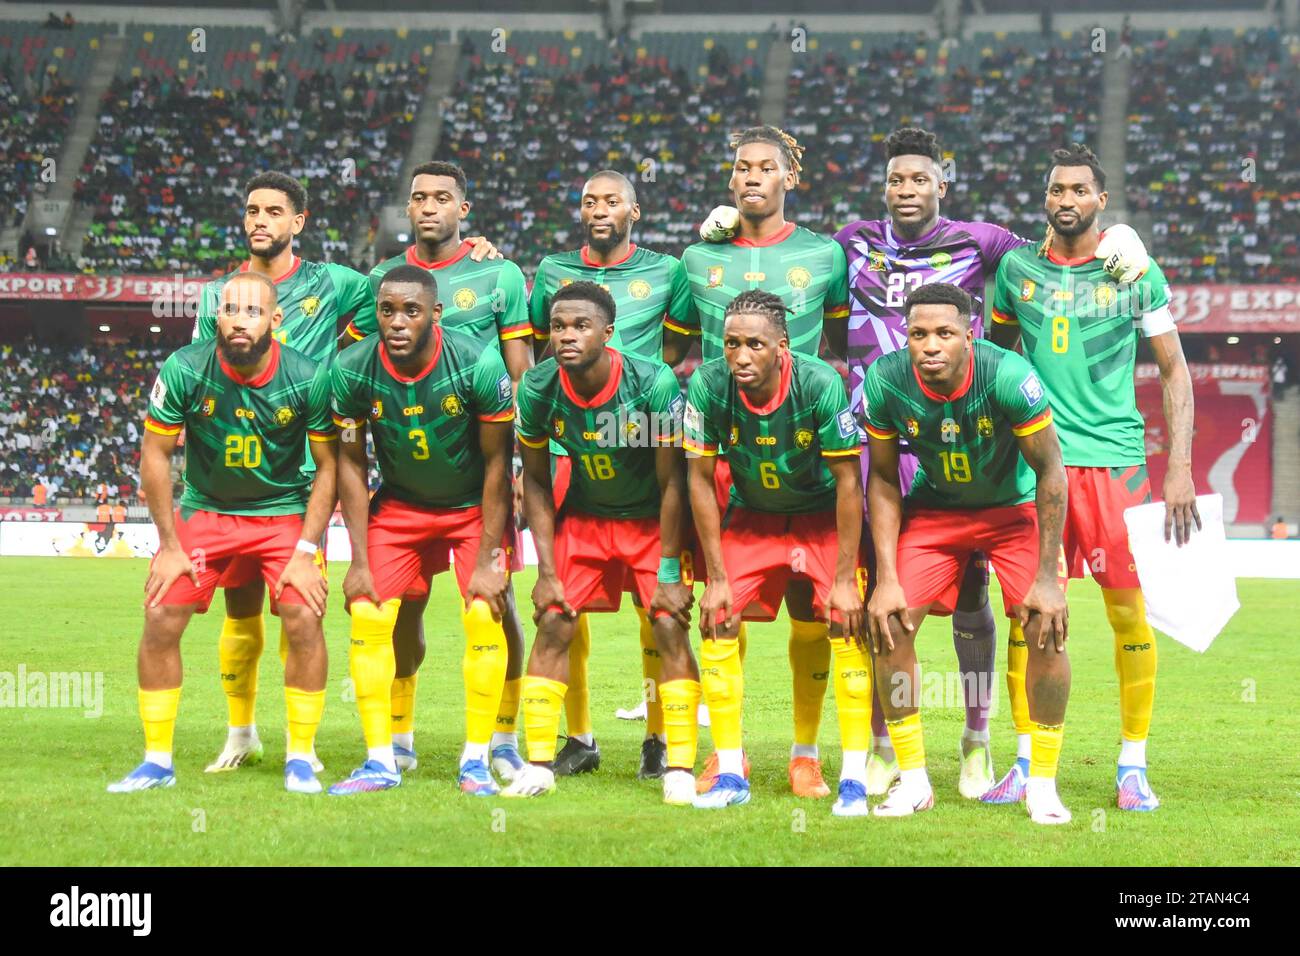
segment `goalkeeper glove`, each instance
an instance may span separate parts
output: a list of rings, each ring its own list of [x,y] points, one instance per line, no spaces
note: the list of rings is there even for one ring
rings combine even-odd
[[[1103,260],[1103,268],[1110,277],[1120,283],[1132,283],[1140,279],[1148,270],[1150,261],[1147,251],[1140,237],[1129,225],[1115,224],[1103,232],[1094,257]]]
[[[699,228],[699,235],[703,241],[713,243],[721,243],[729,241],[734,238],[738,231],[739,221],[739,210],[732,206],[723,205],[715,207]]]

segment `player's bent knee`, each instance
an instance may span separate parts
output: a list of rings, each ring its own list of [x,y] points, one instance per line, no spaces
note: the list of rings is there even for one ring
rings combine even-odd
[[[1107,619],[1113,630],[1120,631],[1129,630],[1141,624],[1143,617],[1140,607],[1140,591],[1119,591],[1109,590],[1103,592]]]
[[[195,605],[161,605],[145,609],[145,626],[142,641],[152,644],[171,644],[179,641],[182,633],[195,609]]]

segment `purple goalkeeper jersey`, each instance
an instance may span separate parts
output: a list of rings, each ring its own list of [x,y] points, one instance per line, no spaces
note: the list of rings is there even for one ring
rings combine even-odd
[[[954,221],[941,216],[933,229],[911,242],[895,235],[890,219],[854,221],[836,233],[835,239],[846,249],[850,306],[848,333],[848,364],[850,369],[851,407],[861,416],[862,389],[867,367],[881,355],[905,347],[907,339],[903,305],[911,289],[929,282],[945,282],[959,286],[973,298],[972,324],[976,338],[983,337],[983,304],[986,280],[993,275],[1003,254],[1029,242],[1000,226],[982,222]]]

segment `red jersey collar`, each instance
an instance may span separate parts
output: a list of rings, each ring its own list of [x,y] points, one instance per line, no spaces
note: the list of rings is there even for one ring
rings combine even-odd
[[[446,259],[430,262],[426,262],[419,259],[416,245],[408,246],[405,257],[407,263],[429,270],[437,270],[458,262],[472,251],[473,245],[468,240],[464,240],[456,252]]]
[[[1084,256],[1072,258],[1064,257],[1057,254],[1049,247],[1047,254],[1048,260],[1055,264],[1065,266],[1080,266],[1090,263],[1096,256]]]
[[[379,351],[381,362],[386,371],[397,381],[405,384],[409,384],[419,381],[429,374],[436,365],[440,357],[443,340],[442,330],[440,326],[435,326],[433,332],[435,340],[434,355],[426,367],[413,376],[406,376],[396,368],[391,359],[381,338],[379,345]]]
[[[566,371],[563,367],[559,367],[559,375],[562,387],[566,395],[577,407],[587,409],[595,408],[608,402],[615,394],[620,383],[623,361],[621,354],[612,348],[606,347],[611,363],[610,376],[604,387],[590,400],[585,399],[576,392]]]
[[[593,268],[609,268],[620,265],[628,261],[637,251],[637,247],[635,243],[630,243],[627,255],[616,261],[604,264],[598,263],[592,260],[589,255],[589,246],[585,243],[580,250],[580,256],[583,264]]]
[[[972,385],[975,360],[973,346],[970,351],[967,372],[961,385],[952,393],[946,396],[936,392],[929,388],[921,378],[914,364],[912,367],[913,373],[919,386],[926,397],[936,402],[945,403],[958,400],[967,393]]]
[[[788,395],[791,386],[793,360],[788,348],[782,355],[781,362],[780,379],[777,391],[771,400],[761,407],[755,406],[751,403],[744,391],[738,388],[738,392],[741,400],[749,411],[755,414],[764,415],[770,414],[780,407]]]
[[[229,364],[218,347],[217,354],[222,371],[231,379],[237,383],[248,387],[259,388],[267,384],[277,371],[281,353],[280,344],[277,340],[272,339],[270,350],[271,357],[265,369],[259,374],[251,378],[246,377]]]
[[[294,275],[301,265],[303,261],[295,254],[292,258],[292,263],[289,269],[282,275],[273,279],[273,283],[278,284]],[[246,273],[250,271],[251,263],[249,260],[245,260],[239,267],[238,272],[242,273]]]
[[[778,244],[788,238],[796,228],[796,224],[788,221],[782,229],[768,238],[760,240],[751,240],[739,237],[733,240],[734,245],[750,247],[766,247]]]

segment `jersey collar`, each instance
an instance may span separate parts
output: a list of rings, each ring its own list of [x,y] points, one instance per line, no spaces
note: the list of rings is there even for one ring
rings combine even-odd
[[[781,360],[780,380],[777,391],[771,400],[763,406],[754,406],[750,401],[743,390],[737,389],[741,401],[750,412],[760,415],[766,415],[770,414],[780,407],[788,395],[791,386],[793,360],[788,348],[783,354]]]
[[[745,247],[768,247],[781,243],[793,233],[796,227],[795,222],[787,222],[782,229],[768,238],[757,241],[739,237],[733,240],[734,245]]]
[[[379,344],[379,351],[381,362],[388,373],[397,381],[406,384],[414,383],[426,377],[433,369],[439,360],[443,344],[443,335],[441,326],[435,326],[433,332],[435,340],[435,347],[433,357],[426,367],[413,376],[407,376],[400,372],[392,362],[381,337]]]
[[[302,260],[294,254],[290,268],[282,275],[273,279],[273,283],[278,284],[294,275],[302,264]],[[249,260],[245,260],[240,266],[238,270],[241,273],[246,273],[250,271],[251,263]]]
[[[938,216],[935,227],[915,239],[905,240],[893,232],[892,225],[892,218],[884,219],[885,229],[885,241],[892,248],[899,248],[906,247],[910,248],[923,247],[933,240],[948,221],[944,217]]]
[[[221,369],[229,378],[241,385],[254,388],[259,388],[265,385],[270,381],[277,371],[281,352],[280,343],[273,338],[270,347],[271,358],[266,367],[261,373],[251,378],[246,377],[237,371],[233,366],[229,365],[217,346],[216,350]]]
[[[963,397],[969,390],[973,381],[973,374],[975,359],[973,345],[969,355],[968,368],[963,382],[954,392],[946,396],[936,392],[929,388],[920,377],[915,365],[911,366],[915,378],[921,390],[926,397],[936,402],[945,403],[955,401]]]
[[[559,376],[563,390],[570,401],[580,408],[587,409],[595,408],[608,402],[615,394],[620,384],[623,365],[622,355],[614,349],[606,347],[611,363],[610,376],[605,386],[590,400],[585,399],[576,392],[564,367],[559,367]]]
[[[1084,256],[1072,258],[1059,256],[1050,247],[1047,252],[1047,256],[1048,260],[1055,264],[1069,267],[1085,265],[1094,260],[1095,256]]]
[[[406,251],[406,263],[430,270],[437,270],[458,262],[472,251],[473,245],[468,240],[464,240],[456,252],[446,259],[432,262],[426,262],[419,259],[417,246],[413,244]]]
[[[622,264],[628,261],[637,251],[637,247],[635,243],[630,243],[627,255],[616,261],[604,264],[598,263],[592,260],[589,255],[589,246],[585,243],[580,249],[580,257],[584,265],[593,268],[611,268]]]

